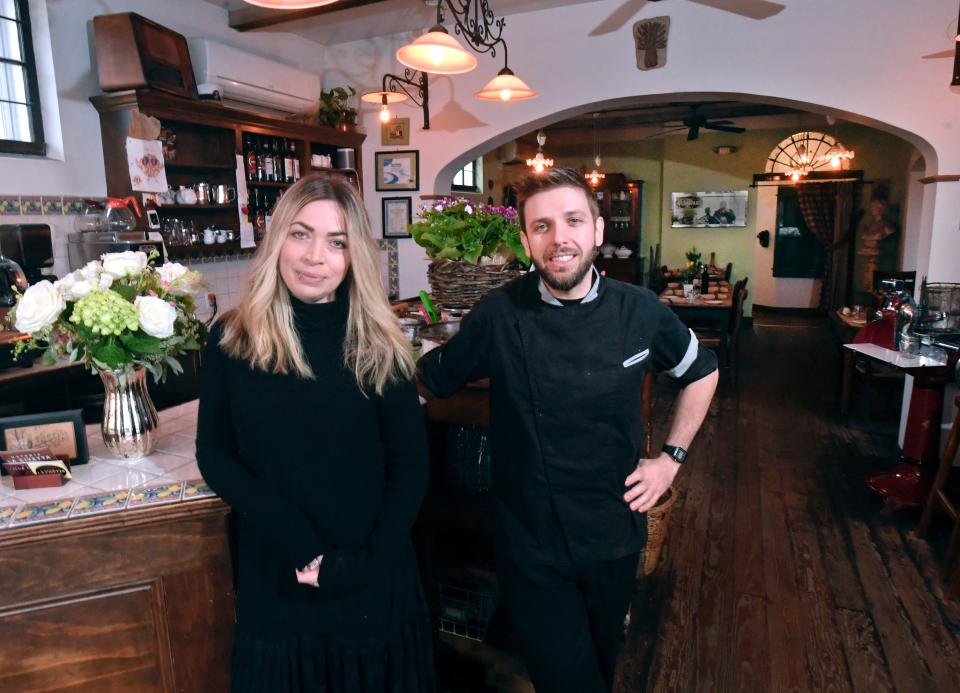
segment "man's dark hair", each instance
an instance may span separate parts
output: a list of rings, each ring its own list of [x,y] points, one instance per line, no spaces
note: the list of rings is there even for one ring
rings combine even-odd
[[[590,212],[594,221],[599,217],[599,211],[594,192],[586,182],[582,174],[571,168],[551,168],[540,174],[531,174],[520,179],[515,185],[517,193],[519,220],[522,232],[526,232],[525,203],[531,197],[539,193],[562,187],[572,187],[583,191],[588,202]]]

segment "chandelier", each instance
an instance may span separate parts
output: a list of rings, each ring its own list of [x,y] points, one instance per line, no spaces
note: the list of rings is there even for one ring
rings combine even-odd
[[[538,174],[543,173],[546,168],[552,167],[554,163],[553,159],[546,158],[543,154],[543,145],[545,144],[546,138],[544,131],[540,129],[537,135],[538,148],[535,157],[526,160],[526,164],[532,168],[534,172]]]
[[[454,32],[463,38],[476,53],[488,53],[496,58],[498,48],[503,50],[504,68],[474,96],[481,100],[509,101],[535,98],[538,94],[521,80],[508,66],[507,42],[501,37],[506,19],[497,19],[486,0],[440,0],[437,4],[437,23],[425,34],[397,50],[396,59],[407,67],[420,72],[438,74],[459,74],[471,71],[477,66],[477,58],[462,47],[457,39],[443,26],[445,5],[455,23]]]
[[[600,170],[601,164],[601,159],[599,145],[599,133],[598,129],[599,113],[593,113],[594,153],[594,168],[590,173],[586,174],[586,180],[592,187],[596,187],[601,180],[605,178],[605,174]]]

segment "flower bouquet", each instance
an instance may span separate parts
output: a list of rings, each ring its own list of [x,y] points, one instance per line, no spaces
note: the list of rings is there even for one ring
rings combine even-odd
[[[421,221],[410,226],[411,234],[415,242],[424,248],[432,261],[428,269],[428,279],[434,299],[443,306],[453,308],[470,308],[484,294],[521,274],[529,260],[522,246],[517,211],[513,207],[477,204],[462,198],[440,198],[424,205],[417,211]]]
[[[168,370],[181,374],[182,367],[177,358],[192,350],[199,350],[206,338],[206,326],[195,317],[194,295],[203,285],[199,274],[178,263],[168,263],[156,268],[148,262],[157,255],[129,251],[107,254],[54,282],[44,280],[30,286],[19,296],[7,319],[16,329],[29,335],[29,339],[17,343],[15,356],[30,348],[43,348],[43,362],[49,365],[64,357],[73,362],[83,362],[93,373],[99,373],[106,387],[103,428],[105,443],[123,457],[143,456],[152,447],[151,434],[158,426],[157,416],[146,389],[145,371],[149,371],[157,382],[164,381]]]

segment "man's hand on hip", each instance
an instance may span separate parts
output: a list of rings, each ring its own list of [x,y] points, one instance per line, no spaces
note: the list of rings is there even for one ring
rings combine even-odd
[[[631,510],[638,512],[645,512],[654,506],[657,501],[670,487],[680,467],[676,461],[666,453],[662,453],[658,457],[650,459],[640,459],[636,469],[626,478],[625,483],[629,490],[624,494],[624,499],[630,506]]]

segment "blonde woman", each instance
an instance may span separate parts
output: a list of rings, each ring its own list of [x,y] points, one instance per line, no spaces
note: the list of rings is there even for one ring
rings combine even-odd
[[[414,363],[381,286],[378,252],[360,199],[349,182],[338,177],[310,176],[293,185],[276,205],[271,228],[253,261],[243,300],[213,328],[204,356],[196,457],[205,480],[238,515],[237,624],[232,663],[232,691],[434,691],[432,634],[409,535],[427,484],[428,460],[423,421],[412,377]]]

